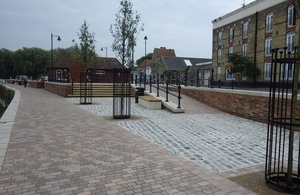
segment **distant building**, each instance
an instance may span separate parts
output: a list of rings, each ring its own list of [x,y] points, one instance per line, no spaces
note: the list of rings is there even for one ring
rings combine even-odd
[[[298,34],[296,25],[299,25],[299,20],[296,20],[296,11],[295,6],[292,0],[257,0],[212,21],[213,25],[213,39],[212,66],[214,70],[214,78],[222,80],[230,80],[235,79],[235,75],[230,73],[230,68],[232,65],[227,62],[227,54],[237,52],[245,56],[251,57],[256,66],[260,69],[261,74],[256,76],[256,80],[260,82],[265,82],[270,80],[271,71],[271,49],[277,47],[281,48],[287,46],[289,51],[294,52],[293,48],[297,39],[296,35]],[[249,78],[243,78],[246,81],[251,79]],[[291,75],[286,75],[286,77],[290,77]]]
[[[67,53],[65,53],[56,60],[53,66],[54,67],[53,72],[53,79],[51,78],[52,76],[52,69],[48,69],[51,81],[62,82],[72,82],[79,83],[80,81],[80,74],[85,72],[85,68],[84,66],[77,57],[71,54]],[[87,67],[86,68],[90,70],[95,76],[94,78],[94,82],[104,82],[111,83],[113,78],[113,69],[116,68],[123,68],[122,64],[115,58],[107,57],[97,57],[95,62],[91,64],[87,65]]]
[[[204,78],[209,79],[210,75],[210,71],[212,62],[212,59],[203,58],[181,57],[177,57],[174,49],[168,49],[166,47],[162,47],[158,48],[154,48],[152,59],[148,59],[143,61],[138,65],[137,70],[142,73],[146,72],[148,80],[151,74],[152,81],[156,82],[158,78],[160,82],[164,82],[172,80],[172,83],[177,83],[183,80],[188,76],[196,81],[197,77],[199,78]]]

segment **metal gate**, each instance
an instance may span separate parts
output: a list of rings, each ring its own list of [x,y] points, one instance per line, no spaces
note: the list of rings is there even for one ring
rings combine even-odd
[[[130,73],[130,69],[122,68],[124,69],[119,69],[115,68],[114,70],[113,77],[113,117],[117,119],[119,119],[130,118],[131,114],[131,94]]]
[[[299,112],[297,108],[297,104],[299,68],[297,65],[298,60],[294,56],[297,52],[295,47],[294,53],[287,52],[287,47],[281,50],[277,49],[272,49],[272,56],[271,73],[269,97],[268,128],[266,153],[265,176],[266,182],[268,186],[277,190],[293,193],[300,193],[300,164],[299,160],[300,156],[299,133],[300,129]]]
[[[85,73],[81,73],[80,76],[80,104],[92,104],[92,84],[93,76],[90,70],[89,70]]]

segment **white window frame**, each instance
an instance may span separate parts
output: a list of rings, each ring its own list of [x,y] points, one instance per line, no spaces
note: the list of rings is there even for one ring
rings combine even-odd
[[[218,41],[217,39],[218,45],[222,45],[222,32],[218,32],[218,39],[217,37]]]
[[[243,44],[242,49],[242,55],[243,57],[247,57],[248,48],[248,44]]]
[[[105,71],[103,70],[96,70],[96,74],[101,75],[105,74]]]
[[[62,70],[56,70],[56,80],[62,80]]]
[[[249,21],[245,21],[243,24],[243,38],[248,38],[249,28]]]
[[[232,46],[231,45],[228,49],[228,53],[230,54],[234,53],[234,47]]]
[[[222,61],[222,50],[220,49],[218,49],[217,53],[217,57],[218,63],[221,63]]]
[[[294,53],[295,39],[295,32],[290,32],[292,33],[288,33],[286,37],[286,41],[287,51],[288,52]]]
[[[235,42],[234,41],[234,28],[230,28],[229,31],[229,43]]]
[[[264,69],[264,79],[266,80],[270,80],[271,78],[271,67],[272,63],[270,62],[265,62]]]
[[[226,80],[236,80],[235,73],[231,73],[231,67],[225,69],[225,74]]]
[[[295,7],[294,5],[290,5],[287,10],[287,27],[294,27],[295,25]]]
[[[268,15],[267,13],[266,20],[266,31],[267,33],[272,32],[273,20],[273,13],[269,13]]]
[[[291,80],[293,79],[294,65],[295,64],[290,63],[292,64],[281,64],[280,71],[280,76],[282,80],[285,79],[283,80],[289,79],[287,80]]]
[[[266,38],[265,41],[265,56],[271,56],[272,54],[272,38],[268,37],[270,38]]]

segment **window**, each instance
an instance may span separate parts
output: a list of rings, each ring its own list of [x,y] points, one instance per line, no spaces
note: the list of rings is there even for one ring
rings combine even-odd
[[[248,44],[243,44],[242,49],[242,55],[243,57],[247,57]]]
[[[234,51],[232,46],[228,48],[228,53],[230,54],[234,53],[232,52]]]
[[[264,79],[266,80],[270,80],[271,78],[271,62],[266,62],[264,68]]]
[[[234,40],[234,28],[230,28],[229,31],[229,43],[232,43]]]
[[[233,73],[231,73],[231,67],[230,67],[226,69],[225,72],[226,76],[226,80],[235,80],[235,74]]]
[[[292,5],[288,7],[287,14],[288,14],[287,19],[287,27],[291,27],[295,26],[296,16],[295,9],[294,5]]]
[[[266,32],[271,32],[272,31],[273,19],[273,13],[269,13],[266,17]]]
[[[222,32],[218,32],[218,45],[222,45]]]
[[[243,38],[247,38],[248,36],[248,32],[249,28],[248,30],[249,22],[247,21],[243,23]]]
[[[105,74],[105,71],[103,70],[96,70],[96,74],[100,74],[101,75]]]
[[[56,70],[56,80],[62,80],[62,70]]]
[[[221,57],[222,54],[221,49],[218,49],[218,55],[217,53],[218,57],[217,55],[218,61],[218,63],[221,63],[222,61],[222,55]]]
[[[295,64],[281,64],[280,73],[281,75],[281,79],[289,79],[289,80],[293,79],[294,65]]]
[[[265,41],[265,56],[271,56],[272,52],[272,38],[267,38]]]
[[[287,35],[286,42],[287,50],[288,52],[292,52],[292,53],[294,52],[295,40],[295,34],[293,31],[292,33],[288,33]]]

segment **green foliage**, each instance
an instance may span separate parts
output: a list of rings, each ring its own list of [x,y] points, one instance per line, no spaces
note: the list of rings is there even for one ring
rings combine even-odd
[[[242,56],[241,54],[237,53],[230,53],[232,54],[227,54],[228,60],[228,62],[233,64],[231,71],[232,73],[236,73],[241,76],[247,76],[252,77],[259,74],[260,72],[260,70],[256,67],[251,58]]]
[[[94,33],[90,33],[88,30],[88,25],[85,19],[84,22],[80,28],[80,33],[78,33],[79,38],[81,42],[80,41],[79,50],[79,55],[80,59],[84,65],[85,67],[85,72],[87,69],[88,65],[95,64],[94,62],[96,61],[95,44],[96,40],[94,38]]]
[[[3,99],[4,105],[0,104],[0,118],[1,118],[3,114],[9,105],[13,98],[15,94],[14,90],[9,89],[3,85],[0,85],[0,98],[2,101]]]
[[[5,49],[0,49],[0,78],[8,78],[13,77],[13,78],[18,75],[27,75],[31,76],[35,79],[39,74],[41,74],[45,73],[45,67],[49,65],[51,57],[50,52],[39,48],[24,48],[13,51],[15,52]]]
[[[120,3],[120,9],[116,15],[115,24],[110,26],[110,31],[114,39],[112,46],[112,49],[115,53],[118,59],[121,61],[122,65],[125,65],[130,67],[133,63],[131,58],[132,56],[133,49],[136,44],[136,34],[144,27],[141,27],[138,31],[138,27],[140,20],[140,14],[137,14],[139,13],[133,11],[132,6],[133,6],[130,0],[122,0]]]
[[[137,60],[136,61],[136,65],[140,65],[139,64],[144,61],[144,59],[152,59],[153,53],[148,53],[147,55],[142,57]]]

